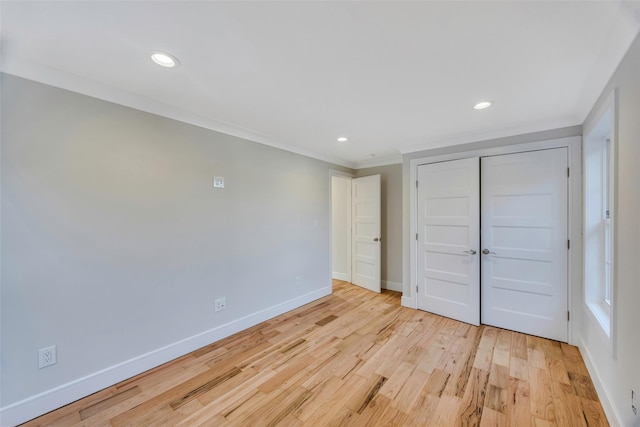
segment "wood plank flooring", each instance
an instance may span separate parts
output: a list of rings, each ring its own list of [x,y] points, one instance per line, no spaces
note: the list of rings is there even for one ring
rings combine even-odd
[[[334,294],[213,344],[31,421],[26,426],[381,426],[608,426],[607,421],[578,349],[570,345],[487,326],[476,327],[424,312],[400,307],[400,293],[385,291],[379,295],[340,281],[334,281]]]

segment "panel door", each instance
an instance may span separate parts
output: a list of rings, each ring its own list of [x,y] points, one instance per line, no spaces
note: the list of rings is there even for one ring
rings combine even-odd
[[[482,202],[482,263],[482,323],[566,342],[568,333],[567,308],[567,222],[568,206],[567,149],[554,149],[481,158]]]
[[[380,175],[352,179],[352,247],[352,283],[375,292],[381,292],[381,210],[381,198]]]
[[[418,308],[475,325],[479,324],[480,319],[479,274],[479,158],[464,159],[418,166],[418,261]]]

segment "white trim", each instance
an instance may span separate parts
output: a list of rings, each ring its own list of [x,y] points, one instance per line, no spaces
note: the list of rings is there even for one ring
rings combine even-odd
[[[600,308],[595,305],[584,302],[583,311],[585,317],[585,321],[589,320],[594,324],[594,328],[595,333],[603,343],[607,343],[607,349],[613,360],[615,360],[614,353],[612,346],[611,325],[611,318],[605,315]]]
[[[613,360],[617,360],[617,323],[616,310],[617,306],[616,277],[616,265],[617,260],[615,243],[617,239],[617,173],[618,167],[617,150],[618,90],[616,87],[607,97],[596,111],[590,115],[583,128],[583,136],[584,152],[589,153],[592,146],[592,138],[600,138],[601,129],[597,129],[608,111],[610,111],[609,136],[612,146],[613,165],[610,165],[612,174],[610,177],[613,188],[609,188],[610,205],[613,209],[613,216],[611,220],[611,247],[610,294],[610,306],[608,312],[596,306],[588,292],[590,288],[587,283],[587,276],[585,259],[590,246],[584,248],[582,255],[582,286],[584,290],[582,296],[584,307],[584,311],[589,319],[596,325],[597,333],[606,344]],[[582,212],[582,223],[581,234],[586,235],[587,205],[589,200],[587,196],[587,181],[590,175],[586,167],[587,154],[582,157],[583,176],[582,181],[582,190],[584,205]],[[598,134],[591,136],[597,130]]]
[[[390,281],[382,280],[381,283],[383,289],[391,290],[393,291],[402,292],[402,283]]]
[[[580,213],[582,209],[582,186],[581,136],[572,136],[567,137],[484,149],[473,150],[437,156],[426,156],[410,160],[409,170],[410,174],[410,230],[409,237],[411,242],[409,259],[410,267],[410,295],[403,297],[403,306],[412,307],[417,307],[417,295],[415,291],[418,282],[417,277],[417,250],[415,236],[417,232],[417,191],[415,185],[417,178],[418,165],[474,157],[482,157],[564,147],[568,148],[568,164],[571,169],[568,186],[568,219],[567,230],[571,245],[568,255],[568,306],[572,315],[568,323],[568,343],[573,344],[579,335],[580,325],[580,316],[575,316],[582,311],[581,295],[582,283],[582,217]],[[404,298],[410,299],[412,303],[404,302]]]
[[[568,162],[571,172],[568,184],[568,221],[567,225],[568,237],[571,243],[568,253],[568,298],[567,302],[571,315],[568,324],[568,342],[575,345],[580,334],[582,306],[582,264],[583,260],[582,253],[583,244],[582,225],[582,212],[583,208],[582,193],[582,139],[580,135],[575,137],[569,137],[568,150]]]
[[[402,296],[401,301],[401,305],[404,307],[412,308],[413,309],[417,309],[416,302],[415,304],[414,298],[410,297]]]
[[[608,109],[611,109],[612,115],[612,120],[611,127],[612,132],[616,132],[616,122],[613,117],[617,117],[617,94],[618,90],[616,87],[607,97],[600,106],[597,111],[593,112],[589,117],[587,122],[583,125],[583,136],[587,136],[591,134],[602,118]]]
[[[0,70],[5,73],[85,95],[157,115],[237,137],[297,154],[346,167],[353,168],[354,163],[336,157],[328,156],[281,141],[275,140],[256,131],[231,123],[199,115],[190,111],[143,96],[88,79],[74,74],[41,66],[14,61],[9,64],[5,62]]]
[[[332,278],[338,280],[347,281],[345,282],[350,282],[350,275],[349,275],[345,273],[333,272],[332,274]]]
[[[367,161],[357,162],[353,165],[353,169],[361,169],[373,167],[383,166],[395,164],[402,164],[402,155],[398,154],[398,155],[377,159],[372,159]]]
[[[339,177],[355,178],[355,174],[354,173],[336,169],[329,169],[329,172],[330,178],[334,176]]]
[[[591,378],[608,421],[611,427],[619,427],[623,426],[621,419],[611,402],[608,392],[602,381],[598,370],[592,360],[592,357],[582,337],[579,337],[579,349],[582,355],[583,360]]]
[[[333,272],[333,218],[332,214],[333,208],[333,177],[351,179],[355,178],[355,173],[335,169],[328,169],[329,177],[329,197],[328,199],[329,211],[329,272],[330,278],[335,278],[339,280],[343,280],[351,283],[351,250],[348,251],[348,266],[349,270],[348,273],[342,276],[346,278],[340,279],[334,275],[341,275],[343,274]],[[350,221],[351,219],[351,202],[348,205],[348,215]],[[348,246],[351,247],[351,233],[349,233],[348,240]]]
[[[522,126],[478,134],[468,135],[459,137],[440,140],[435,140],[431,142],[421,143],[400,147],[399,151],[403,154],[407,154],[422,151],[483,141],[505,138],[539,132],[543,132],[552,129],[558,129],[568,127],[579,126],[580,123],[576,124],[575,120],[556,120],[544,123],[540,123],[536,125]]]
[[[6,426],[19,424],[34,418],[134,376],[246,329],[279,315],[300,307],[313,301],[331,294],[331,287],[325,287],[235,320],[166,346],[78,379],[15,403],[9,405],[0,409],[0,425]]]

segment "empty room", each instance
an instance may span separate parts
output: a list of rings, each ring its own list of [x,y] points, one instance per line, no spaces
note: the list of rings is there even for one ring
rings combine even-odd
[[[640,1],[0,1],[0,426],[640,426],[640,37]]]

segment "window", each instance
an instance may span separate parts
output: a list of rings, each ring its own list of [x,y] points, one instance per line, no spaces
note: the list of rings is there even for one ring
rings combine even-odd
[[[613,181],[612,174],[613,169],[612,164],[612,145],[610,135],[606,135],[604,143],[604,153],[603,176],[604,185],[602,190],[604,203],[603,221],[604,233],[604,262],[605,266],[603,298],[605,304],[610,308],[611,302],[612,257],[612,207],[610,203],[612,199],[611,195],[613,191],[612,185]]]
[[[611,338],[611,324],[614,289],[614,270],[615,202],[614,198],[615,170],[615,141],[613,133],[613,102],[607,107],[584,140],[584,180],[585,201],[584,242],[585,246],[584,259],[585,302],[590,312],[600,325],[608,338]]]

